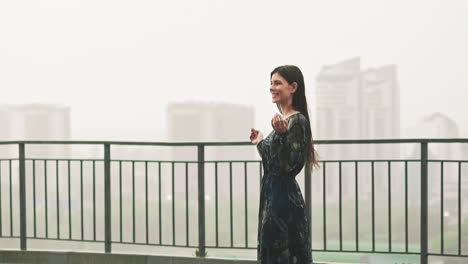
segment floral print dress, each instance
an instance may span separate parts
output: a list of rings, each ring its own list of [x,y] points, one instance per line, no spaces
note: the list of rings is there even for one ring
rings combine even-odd
[[[311,238],[304,200],[297,182],[295,178],[303,168],[305,163],[311,138],[309,131],[310,124],[302,113],[297,113],[286,118],[289,122],[287,131],[283,133],[278,133],[273,130],[264,140],[257,144],[257,149],[262,159],[264,172],[261,182],[260,195],[257,254],[259,264],[312,264],[311,247]]]

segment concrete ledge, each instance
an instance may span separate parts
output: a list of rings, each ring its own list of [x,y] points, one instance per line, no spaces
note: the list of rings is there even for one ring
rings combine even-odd
[[[110,254],[100,253],[76,252],[56,252],[34,251],[0,251],[0,263],[4,264],[9,263],[54,264],[122,264],[207,264],[255,264],[257,261],[247,260],[240,260],[212,258],[180,257],[176,256],[162,256],[140,255],[135,255],[111,253]]]
[[[129,254],[110,253],[72,252],[40,251],[26,251],[0,250],[0,264],[17,264],[21,263],[30,264],[257,264],[257,261],[253,260],[211,258],[209,257],[205,258],[174,256],[165,256]],[[327,264],[320,262],[314,262],[314,264]],[[337,264],[341,263],[333,263]]]

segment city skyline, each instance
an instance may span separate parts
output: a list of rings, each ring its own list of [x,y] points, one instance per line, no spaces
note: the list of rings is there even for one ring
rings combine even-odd
[[[381,104],[385,100],[383,96],[388,92],[380,92],[379,96],[375,96],[376,89],[383,91],[381,88],[392,84],[381,84],[391,76],[396,76],[397,65],[387,63],[378,67],[372,66],[361,71],[362,63],[362,57],[350,57],[352,58],[342,59],[334,64],[328,64],[322,65],[322,69],[316,75],[317,81],[312,83],[313,88],[307,90],[307,95],[309,103],[309,112],[311,116],[311,123],[315,123],[313,128],[316,139],[327,139],[340,138],[335,136],[327,138],[320,138],[321,134],[331,134],[329,133],[317,133],[325,127],[318,125],[320,118],[320,111],[326,101],[321,102],[317,101],[317,92],[320,92],[320,84],[321,74],[325,73],[334,67],[344,67],[340,65],[348,65],[350,72],[346,73],[331,73],[334,74],[350,74],[359,75],[359,81],[365,86],[369,88],[364,88],[363,92],[359,92],[360,96],[358,103],[359,106],[368,109],[372,112],[372,106],[378,104],[376,100],[380,100]],[[11,109],[33,109],[46,107],[67,109],[67,114],[70,121],[67,125],[68,129],[66,138],[73,140],[114,140],[112,139],[126,141],[133,140],[140,141],[144,140],[149,141],[167,141],[174,137],[167,133],[171,121],[166,117],[163,121],[167,128],[159,127],[158,131],[153,130],[151,125],[137,129],[135,127],[133,134],[121,135],[112,134],[110,139],[100,138],[96,133],[96,137],[82,138],[73,135],[73,131],[79,130],[80,126],[77,121],[72,122],[78,118],[71,118],[73,111],[72,107],[63,103],[31,102],[23,103],[0,103],[0,114]],[[258,109],[255,105],[228,101],[222,101],[213,99],[209,100],[201,98],[195,98],[183,100],[174,100],[165,104],[165,111],[170,107],[178,104],[182,105],[187,104],[215,104],[236,105],[254,109],[250,118],[255,121],[253,126],[259,128],[263,125],[264,132],[268,132],[272,129],[264,124],[267,119],[258,120],[259,112],[264,112],[266,109]],[[393,138],[422,138],[430,133],[420,130],[413,124],[402,125],[403,116],[394,126],[395,121],[391,121],[394,135],[401,135]],[[457,130],[456,137],[463,137],[463,131],[464,123],[458,122],[447,114],[439,111],[424,113],[412,123],[421,123],[431,115],[440,114],[445,115],[452,120],[453,123],[457,125]],[[372,131],[367,128],[362,127],[362,125],[368,125],[363,123],[360,128],[356,130],[355,137],[349,136],[354,134],[346,131],[346,136],[342,133],[341,138],[366,138],[367,133],[378,135],[379,131]],[[0,136],[12,140],[16,138],[7,136],[12,132],[3,131]],[[400,98],[395,101],[399,104],[395,109],[401,112],[399,106],[403,100]],[[239,135],[236,135],[234,141],[249,141],[240,139]],[[48,138],[54,140],[48,135],[36,139]],[[396,86],[399,90],[400,85],[397,79]],[[369,95],[364,99],[365,89]],[[278,110],[273,106],[272,113]],[[393,103],[388,104],[384,104],[386,108]],[[28,133],[23,131],[19,135],[26,134]],[[373,84],[378,88],[371,88]],[[366,118],[365,115],[358,118]],[[383,138],[389,138],[382,134]],[[61,135],[58,139],[64,138]],[[152,135],[152,131],[157,133]],[[85,120],[86,123],[91,120]],[[372,139],[377,137],[368,137]],[[329,77],[333,79],[337,77]],[[150,124],[155,122],[147,122]],[[125,126],[120,127],[125,129]],[[226,138],[225,141],[230,141]]]
[[[69,106],[62,104],[36,103],[15,104],[0,104],[0,120],[3,124],[7,124],[13,128],[20,128],[27,124],[21,124],[17,121],[13,122],[9,121],[10,115],[15,115],[11,109],[29,109],[39,108],[44,110],[48,108],[67,108],[68,119],[66,125],[68,126],[66,136],[61,135],[55,139],[49,135],[41,134],[42,136],[37,137],[37,133],[29,133],[25,131],[11,130],[3,130],[0,134],[0,140],[91,140],[98,140],[101,138],[96,138],[82,139],[73,137],[70,132],[70,127],[73,127],[73,118],[69,118],[73,109]],[[415,123],[423,124],[428,118],[441,115],[450,120],[457,129],[451,133],[453,138],[463,138],[460,131],[461,124],[443,112],[436,111],[425,114],[415,121]],[[428,135],[435,135],[434,132],[424,131],[414,124],[402,128],[401,134],[401,138],[427,138]],[[217,104],[236,105],[251,108],[255,111],[257,109],[251,105],[233,103],[221,101],[191,100],[181,101],[169,102],[167,106],[178,104]],[[165,127],[161,140],[155,138],[140,136],[143,134],[149,134],[150,128],[147,130],[143,130],[144,132],[139,135],[135,134],[133,140],[140,141],[144,139],[151,141],[171,141],[172,136],[166,133],[169,131]],[[312,112],[311,118],[315,120],[314,112],[309,105],[309,112]],[[236,135],[235,141],[248,141],[248,139],[242,140]],[[264,133],[272,130],[268,127],[264,128]],[[317,140],[327,140],[333,138],[320,138]],[[258,122],[253,114],[250,118]],[[132,141],[131,138],[124,139],[122,141]],[[111,138],[109,139],[103,138],[100,140],[114,140]],[[315,124],[317,131],[319,131],[319,126]],[[53,125],[52,119],[48,121]],[[195,139],[191,141],[204,141]],[[363,138],[364,137],[356,137],[355,139]],[[353,137],[342,137],[351,139]],[[166,118],[167,124],[170,124]],[[254,126],[258,127],[256,122]],[[35,126],[30,123],[29,126]],[[27,118],[31,119],[31,115]],[[373,139],[372,138],[365,138],[366,139]],[[14,135],[20,135],[15,137]],[[179,139],[178,141],[184,141]],[[225,141],[230,141],[226,139]]]

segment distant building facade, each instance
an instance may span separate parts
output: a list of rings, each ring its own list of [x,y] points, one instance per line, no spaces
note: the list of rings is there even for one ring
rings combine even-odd
[[[64,105],[48,104],[9,104],[7,105],[0,105],[0,123],[2,128],[0,131],[0,140],[6,141],[19,140],[69,140],[71,136],[70,108]],[[28,145],[26,151],[27,157],[64,157],[69,155],[68,146],[62,145],[48,145],[38,146]],[[7,153],[3,152],[4,155],[12,155],[17,156],[17,150],[9,150]]]
[[[316,87],[314,92],[315,102],[313,106],[313,123],[314,139],[325,140],[348,139],[391,139],[400,138],[400,99],[399,84],[397,76],[397,69],[395,65],[388,65],[377,68],[362,70],[360,58],[353,58],[336,64],[323,66],[316,79]],[[320,146],[319,154],[323,160],[344,159],[354,160],[359,159],[387,159],[400,157],[400,145],[359,144],[357,145],[328,145]],[[354,196],[354,168],[348,163],[342,165],[342,190],[345,197]],[[337,163],[328,163],[326,170],[327,175],[334,175],[327,183],[327,193],[338,199],[339,186],[337,179],[340,169]],[[370,182],[371,173],[370,166],[360,166],[365,164],[359,164],[359,176],[363,180],[359,182],[360,194],[369,199],[371,189]],[[378,189],[387,188],[386,183],[387,168],[381,163],[376,164],[374,170],[375,184]],[[322,184],[315,184],[318,188]],[[319,174],[324,172],[319,170]]]
[[[429,185],[429,203],[432,205],[440,203],[440,197],[441,193],[440,189],[441,177],[441,161],[446,161],[443,166],[444,194],[444,199],[447,204],[445,208],[450,211],[456,212],[456,208],[458,195],[458,163],[448,161],[453,160],[459,160],[468,157],[468,155],[463,155],[467,148],[466,144],[446,143],[428,143],[428,159],[434,161],[429,163],[428,175]],[[426,138],[430,139],[445,138],[459,138],[459,128],[455,121],[444,113],[436,112],[424,117],[413,126],[408,129],[408,135],[412,138]],[[405,158],[412,159],[420,159],[420,145],[411,145]],[[468,192],[468,178],[462,177],[462,183],[463,192]],[[461,171],[462,175],[466,174],[468,169],[462,162]],[[411,173],[421,175],[415,167]],[[418,201],[419,197],[413,197]]]
[[[64,105],[48,104],[9,104],[0,106],[0,141],[10,141],[25,140],[27,141],[70,140],[71,135],[70,108]],[[57,161],[52,159],[64,159],[70,158],[70,146],[62,144],[27,144],[25,147],[25,153],[26,159],[34,158],[38,160],[26,160],[25,166],[26,172],[26,188],[31,194],[34,178],[36,186],[35,192],[36,208],[37,213],[45,213],[45,202],[43,199],[45,191],[43,186],[49,186],[48,193],[49,197],[54,197],[48,200],[49,206],[56,201],[57,194],[55,190],[57,184],[55,175],[56,171],[61,175],[58,189],[62,190],[60,195],[62,199],[66,199],[63,190],[67,190],[68,182],[66,179],[67,167],[66,161]],[[8,175],[10,168],[12,173],[11,182],[6,182],[8,177],[2,177],[3,186],[12,185],[14,189],[18,188],[19,180],[19,160],[13,160],[9,169],[9,163],[5,161],[1,161],[2,175]],[[19,155],[18,144],[13,145],[0,145],[0,158],[13,158],[18,159]],[[28,214],[32,212],[32,199],[29,197],[27,206]],[[72,212],[77,211],[76,203],[76,199],[71,202],[73,206]],[[65,210],[61,210],[60,214],[64,216]],[[72,169],[72,172],[77,170]]]
[[[250,134],[250,130],[254,125],[255,110],[253,106],[238,105],[238,104],[206,102],[182,102],[169,104],[167,108],[167,138],[169,142],[222,142],[247,141]],[[256,149],[251,146],[216,146],[212,147],[205,147],[205,161],[211,161],[236,160],[257,160]],[[171,152],[172,154],[171,160],[188,161],[197,161],[197,147],[174,147]],[[214,177],[215,163],[211,162],[205,167],[205,180],[207,193],[214,190]],[[234,180],[243,182],[244,171],[242,163],[232,163],[232,167]],[[229,163],[221,162],[218,167],[218,174],[219,180],[228,179],[229,175]],[[258,178],[258,168],[254,171],[252,167],[258,167],[258,165],[249,163],[249,174],[256,174]],[[189,173],[197,174],[195,163],[189,167]],[[194,188],[195,194],[197,185],[191,184],[189,188]],[[185,169],[181,168],[178,173],[183,174]]]

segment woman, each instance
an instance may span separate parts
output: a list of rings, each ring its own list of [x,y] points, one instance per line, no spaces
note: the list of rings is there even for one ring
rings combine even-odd
[[[276,114],[271,121],[273,129],[264,140],[261,132],[252,128],[250,138],[251,142],[256,145],[263,162],[264,173],[261,183],[258,234],[258,263],[267,264],[295,264],[312,263],[311,248],[311,235],[303,198],[295,177],[303,169],[305,162],[307,171],[319,163],[314,149],[305,93],[304,78],[299,68],[292,65],[283,65],[274,69],[270,74],[272,102],[277,104],[278,108],[282,115]]]

